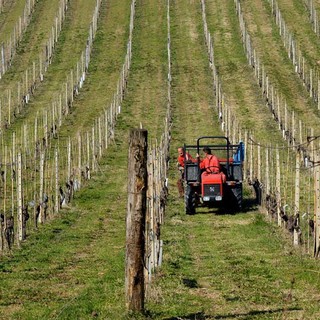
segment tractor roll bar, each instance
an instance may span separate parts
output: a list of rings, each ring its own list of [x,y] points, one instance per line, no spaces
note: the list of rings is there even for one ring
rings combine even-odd
[[[227,158],[226,169],[229,174],[229,166],[230,148],[230,142],[228,138],[224,136],[202,136],[197,139],[197,152],[199,155],[200,147],[200,141],[206,139],[221,139],[226,141],[226,143],[225,147],[227,151]],[[214,147],[215,146],[211,147],[214,148]],[[199,164],[198,165],[199,167]]]

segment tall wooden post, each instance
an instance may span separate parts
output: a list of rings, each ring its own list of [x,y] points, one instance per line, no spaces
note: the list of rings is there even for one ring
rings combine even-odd
[[[276,192],[277,210],[277,221],[279,228],[282,224],[280,206],[281,208],[281,181],[280,162],[280,156],[278,148],[276,151]]]
[[[300,154],[298,151],[296,154],[295,177],[295,209],[294,211],[296,218],[299,213],[300,209]],[[300,234],[296,228],[294,230],[294,245],[299,245],[300,243],[300,238],[299,240]],[[299,224],[299,219],[298,222]]]
[[[39,197],[40,209],[40,213],[38,218],[38,222],[43,223],[45,222],[45,216],[42,204],[43,203],[44,189],[44,169],[45,155],[45,151],[42,151],[40,155],[40,186]]]
[[[24,231],[25,227],[23,223],[22,208],[22,201],[23,203],[22,196],[22,163],[21,154],[19,151],[17,158],[17,167],[18,171],[17,180],[17,195],[18,203],[17,208],[18,228],[18,243],[19,247],[20,241],[24,240],[25,229]]]
[[[58,154],[58,150],[56,147],[55,152],[55,211],[56,215],[58,213],[60,208],[59,193],[59,169]]]
[[[314,256],[319,259],[320,251],[320,200],[320,168],[317,164],[317,166],[315,166],[314,175],[314,191],[315,189],[314,196],[314,246]],[[319,160],[319,156],[320,155],[316,154],[315,159],[317,161]]]
[[[128,199],[126,225],[126,264],[125,277],[126,305],[126,310],[141,312],[144,308],[144,295],[145,291],[144,282],[145,239],[145,232],[147,180],[147,131],[142,129],[134,129],[130,131],[129,144],[128,167]]]

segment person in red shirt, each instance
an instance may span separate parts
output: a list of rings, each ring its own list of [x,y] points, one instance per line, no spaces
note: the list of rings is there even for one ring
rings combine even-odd
[[[194,160],[190,154],[188,152],[184,153],[184,151],[182,147],[179,147],[178,150],[178,164],[180,167],[184,167],[185,160],[188,161],[188,160],[194,162]]]
[[[215,155],[213,155],[210,148],[209,147],[205,147],[204,146],[203,151],[205,154],[205,156],[203,160],[200,160],[200,157],[198,153],[197,155],[197,157],[200,161],[200,165],[199,163],[200,169],[201,169],[208,174],[213,173],[219,173],[221,170],[220,163],[218,159]]]
[[[184,149],[181,147],[178,148],[178,152],[177,165],[179,170],[181,174],[181,175],[177,182],[178,192],[179,190],[179,195],[181,198],[184,197],[184,191],[183,180],[185,161],[190,161],[195,162],[195,158],[194,160],[191,155],[187,152],[184,152]]]

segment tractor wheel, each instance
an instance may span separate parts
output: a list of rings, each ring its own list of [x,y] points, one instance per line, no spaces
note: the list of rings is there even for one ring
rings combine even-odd
[[[193,189],[190,185],[187,185],[185,189],[185,206],[186,214],[191,215],[195,214],[196,201],[195,197],[195,193]]]
[[[235,211],[241,211],[242,207],[242,199],[243,201],[242,192],[242,185],[241,185],[236,188],[232,189],[233,196],[233,200],[234,206],[233,206]]]

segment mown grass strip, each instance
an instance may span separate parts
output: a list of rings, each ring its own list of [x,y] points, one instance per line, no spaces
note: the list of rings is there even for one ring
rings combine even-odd
[[[288,31],[295,35],[294,37],[307,62],[313,67],[318,67],[317,63],[319,59],[320,51],[320,43],[319,39],[312,29],[312,26],[310,22],[309,17],[310,12],[306,8],[303,3],[303,1],[296,1],[296,0],[289,2],[287,1],[277,0],[278,6],[282,16],[286,24],[289,29]],[[269,0],[264,0],[263,3],[265,7],[269,10],[271,10]]]
[[[51,108],[51,104],[56,100],[59,93],[64,93],[65,83],[71,68],[73,68],[79,60],[82,52],[86,46],[86,35],[88,38],[90,24],[92,19],[92,14],[94,11],[96,5],[96,1],[92,0],[84,3],[72,4],[75,6],[69,9],[67,14],[68,16],[65,23],[65,27],[62,31],[57,45],[52,64],[46,75],[46,81],[40,84],[35,92],[26,108],[24,108],[22,113],[15,119],[15,121],[9,130],[4,131],[4,138],[10,145],[10,138],[13,131],[17,132],[25,124],[34,125],[34,119],[38,116],[37,113],[42,112]],[[77,37],[74,33],[79,33],[81,41],[71,40],[72,37]],[[62,48],[68,48],[62,50],[70,50],[71,53],[61,52]],[[73,18],[69,15],[81,15],[77,18]],[[91,14],[87,13],[92,9]],[[66,36],[70,37],[69,40]]]
[[[4,42],[8,40],[8,35],[13,34],[14,27],[15,27],[19,20],[19,18],[22,14],[25,6],[25,0],[9,0],[4,2],[3,11],[0,15],[0,43]]]
[[[222,3],[217,2],[217,6],[212,3],[206,3],[207,21],[209,30],[213,37],[213,43],[215,63],[222,86],[222,90],[225,95],[226,104],[228,104],[235,114],[239,123],[243,129],[250,131],[255,131],[256,139],[263,139],[263,137],[271,135],[274,142],[274,138],[281,143],[282,139],[278,132],[277,124],[271,119],[271,115],[261,94],[260,89],[253,75],[253,70],[248,66],[239,34],[238,22],[233,15],[229,15],[232,8],[227,6]]]
[[[39,60],[39,55],[43,52],[47,40],[51,33],[51,29],[55,19],[56,14],[58,10],[60,2],[59,0],[51,1],[46,0],[36,3],[30,22],[24,33],[21,41],[17,49],[10,67],[4,75],[0,82],[1,93],[8,89],[16,90],[17,86],[16,87],[17,82],[23,80],[25,70],[32,65],[33,62]]]
[[[309,97],[307,92],[299,80],[297,81],[298,78],[293,69],[292,64],[282,44],[282,40],[280,36],[277,28],[270,15],[260,2],[252,2],[250,9],[245,2],[242,9],[247,28],[251,36],[252,44],[265,67],[265,71],[268,75],[274,87],[286,100],[290,109],[294,110],[305,123],[309,123],[314,128],[319,118],[319,113],[314,104]]]
[[[193,217],[184,216],[183,204],[175,198],[175,193],[173,189],[165,227],[165,249],[164,266],[154,287],[153,300],[149,303],[150,312],[154,318],[164,319],[195,318],[206,318],[210,319],[230,317],[236,317],[248,319],[270,319],[278,316],[294,317],[305,316],[310,319],[320,313],[312,308],[304,311],[305,299],[301,304],[291,297],[293,292],[299,292],[304,286],[304,278],[295,288],[295,280],[289,277],[296,272],[291,270],[285,274],[287,278],[281,281],[283,270],[294,268],[300,258],[292,255],[291,247],[277,229],[265,222],[257,212],[240,214],[236,216],[222,215],[214,215],[214,211],[201,210],[199,214]],[[301,260],[298,269],[303,270],[305,263],[313,263],[313,268],[317,268],[316,262],[308,258]],[[266,254],[274,254],[267,263],[275,263],[275,268],[268,272],[270,265],[264,266]],[[308,290],[315,293],[319,288],[317,283],[317,288],[310,282]],[[273,292],[274,281],[282,284]],[[170,303],[173,299],[179,301],[179,305]],[[284,257],[283,252],[284,247],[286,251],[288,255]],[[279,265],[283,266],[282,270],[278,270]],[[179,41],[184,38],[179,34]],[[255,284],[253,291],[251,283]],[[179,24],[183,28],[181,20]],[[302,299],[306,296],[302,293]]]
[[[123,107],[123,116],[124,120],[119,122],[116,144],[112,146],[108,158],[108,162],[100,164],[100,168],[105,174],[97,182],[101,191],[99,195],[94,184],[81,197],[81,192],[76,196],[79,202],[79,206],[87,208],[83,216],[83,224],[81,228],[81,215],[76,209],[74,217],[70,210],[67,219],[61,220],[68,226],[72,226],[77,235],[71,232],[70,239],[66,232],[66,239],[63,238],[60,218],[54,223],[46,226],[49,230],[49,239],[51,233],[57,233],[58,240],[61,245],[55,246],[47,249],[54,249],[50,253],[42,251],[40,247],[36,248],[45,255],[40,257],[34,253],[30,256],[37,256],[37,261],[49,264],[48,268],[45,273],[55,268],[55,254],[59,255],[56,269],[62,270],[60,275],[53,271],[58,279],[54,276],[50,277],[52,283],[39,281],[39,287],[33,289],[34,298],[25,309],[19,305],[19,301],[13,301],[10,305],[10,311],[21,308],[14,316],[18,317],[27,315],[31,318],[84,318],[97,314],[104,318],[124,318],[123,290],[124,262],[124,220],[126,200],[125,196],[126,190],[126,176],[127,128],[132,125],[133,115]],[[142,14],[146,8],[139,2],[137,6],[137,17],[136,30],[143,30],[144,35],[135,42],[138,49],[149,40],[148,31],[141,27],[146,23],[156,22],[166,25],[166,20],[158,20],[158,15],[154,13],[147,17]],[[99,237],[97,241],[100,245],[89,245],[91,237],[102,235],[96,230],[89,231],[93,225],[106,226],[107,230],[103,235],[107,236],[106,241]],[[52,304],[48,302],[48,310],[40,310],[44,300],[38,291],[41,286],[45,286],[48,292],[52,293]],[[83,260],[86,264],[77,263],[77,247],[79,255],[85,246],[88,250],[88,256]],[[95,262],[95,248],[100,252],[96,253],[98,257],[103,255],[104,265],[100,260]],[[136,74],[141,73],[139,65],[139,59],[135,57],[136,69]],[[109,223],[104,219],[106,212],[111,213]],[[18,275],[13,271],[10,284],[16,282],[12,279]],[[29,295],[27,282],[23,290]],[[90,215],[96,223],[90,223]],[[166,35],[163,40],[166,49]],[[19,292],[18,287],[11,291]],[[166,18],[164,5],[163,17]],[[139,115],[134,121],[139,122]],[[42,239],[40,234],[35,238]],[[8,264],[12,266],[12,259]],[[65,296],[61,292],[68,292]],[[45,246],[46,240],[42,240]],[[50,280],[46,276],[44,280]],[[131,70],[134,76],[135,71]],[[88,265],[87,260],[91,260]],[[65,245],[66,249],[61,248]],[[73,267],[76,262],[77,266]]]
[[[92,55],[85,84],[80,94],[76,97],[72,108],[72,112],[66,119],[66,121],[60,129],[59,133],[60,137],[73,137],[76,133],[74,129],[75,125],[79,131],[90,130],[98,114],[102,113],[104,109],[108,107],[113,98],[113,95],[116,91],[117,83],[126,52],[126,48],[129,31],[130,7],[130,0],[121,3],[108,1],[102,4],[100,21],[93,47]],[[117,15],[118,19],[112,19]]]
[[[166,3],[161,3],[155,4],[153,1],[143,5],[137,13],[137,18],[142,23],[135,26],[136,32],[134,36],[136,41],[134,41],[132,50],[135,58],[132,62],[130,81],[128,85],[128,93],[123,108],[127,110],[132,116],[132,121],[129,127],[139,128],[141,123],[143,128],[149,130],[149,139],[160,138],[163,131],[163,122],[165,118],[167,103],[167,35],[166,12]]]
[[[118,305],[119,299],[122,295],[124,269],[124,219],[126,200],[125,196],[126,188],[122,189],[121,185],[125,184],[126,166],[126,154],[122,151],[123,156],[115,158],[110,157],[111,161],[101,163],[102,172],[93,179],[86,191],[77,194],[77,208],[63,212],[60,217],[53,222],[44,226],[38,234],[32,235],[24,245],[22,250],[15,252],[14,257],[3,258],[1,264],[1,282],[4,286],[2,291],[0,308],[12,319],[20,317],[31,319],[57,319],[90,317],[94,310],[100,314],[111,312],[105,303],[117,302],[115,307],[123,310],[124,306]],[[120,178],[115,182],[112,177],[113,173],[108,168],[113,167],[114,160],[118,162],[117,173]],[[98,184],[100,192],[96,191]]]

